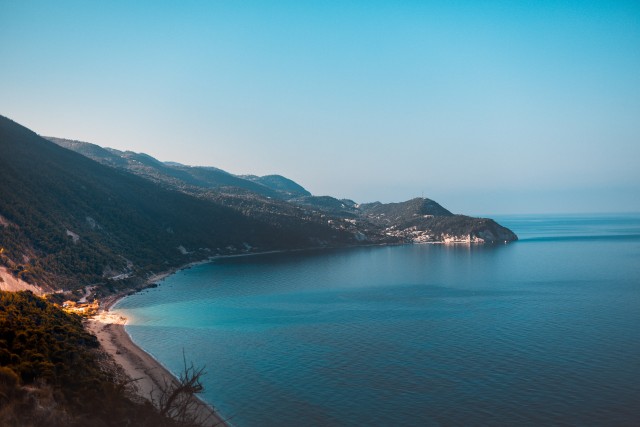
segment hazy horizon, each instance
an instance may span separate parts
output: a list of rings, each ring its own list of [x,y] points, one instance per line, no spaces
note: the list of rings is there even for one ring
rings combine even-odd
[[[527,5],[511,2],[429,2],[398,4],[387,2],[328,2],[320,4],[289,2],[184,2],[172,4],[150,2],[95,4],[80,2],[0,2],[0,113],[42,135],[80,140],[118,149],[144,152],[163,161],[217,167],[235,174],[282,174],[314,193],[365,202],[396,202],[420,196],[432,198],[456,213],[477,214],[601,212],[640,212],[640,38],[640,4],[633,2],[541,2]]]

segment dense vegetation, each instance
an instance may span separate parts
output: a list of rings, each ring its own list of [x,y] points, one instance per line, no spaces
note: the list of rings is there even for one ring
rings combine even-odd
[[[59,426],[176,426],[181,425],[161,416],[151,404],[130,400],[126,390],[126,382],[118,379],[102,353],[98,352],[98,343],[96,338],[84,331],[80,317],[64,312],[47,301],[28,292],[10,293],[0,291],[0,425],[21,427],[38,426],[54,427]]]
[[[432,237],[433,241],[438,241],[444,236],[456,236],[460,238],[469,236],[483,239],[488,242],[500,242],[517,240],[517,236],[510,230],[501,226],[491,219],[483,218],[475,218],[463,215],[455,215],[434,201],[426,198],[416,198],[405,202],[384,204],[377,202],[359,206],[363,215],[367,217],[371,222],[382,227],[392,228],[394,230],[421,230]]]
[[[237,189],[249,191],[265,197],[285,198],[292,194],[309,194],[306,190],[294,182],[283,177],[273,175],[263,177],[251,176],[239,177],[214,167],[192,167],[174,163],[164,163],[146,154],[101,147],[90,143],[51,137],[46,138],[62,147],[78,152],[91,159],[108,166],[123,169],[168,187],[194,191],[198,189],[221,189],[231,187]]]
[[[50,138],[55,144],[0,115],[0,266],[5,266],[17,277],[50,289],[78,289],[88,285],[98,285],[99,290],[110,292],[131,287],[151,274],[215,255],[282,249],[445,240],[445,236],[455,235],[480,237],[487,242],[514,240],[515,235],[492,221],[454,215],[434,201],[420,198],[400,203],[375,203],[359,205],[351,200],[341,200],[328,196],[312,196],[299,184],[280,176],[236,176],[212,167],[193,167],[159,161],[148,155],[102,148],[93,144]],[[421,240],[416,239],[416,229],[422,231]]]
[[[492,219],[484,218],[475,218],[463,215],[447,216],[419,217],[402,224],[405,228],[415,227],[419,229],[427,230],[435,235],[467,236],[467,235],[479,237],[491,242],[501,243],[507,241],[517,240],[517,236],[510,230],[501,226]]]
[[[454,214],[429,198],[415,198],[404,202],[383,204],[379,202],[360,204],[348,199],[339,199],[329,196],[313,196],[300,185],[284,177],[276,175],[260,177],[250,175],[236,176],[215,168],[207,167],[189,167],[173,163],[163,163],[147,155],[102,148],[90,143],[52,138],[48,138],[60,145],[73,150],[111,167],[119,168],[190,194],[214,200],[220,204],[236,209],[253,218],[259,218],[274,226],[284,223],[297,230],[323,226],[330,221],[334,229],[361,234],[370,243],[405,242],[413,241],[416,228],[432,236],[431,241],[439,241],[445,236],[479,236],[490,242],[516,239],[514,235],[491,220],[472,218]],[[394,228],[393,237],[386,233],[386,228]]]
[[[100,284],[104,287],[129,286],[127,282],[108,280],[111,278],[140,277],[214,255],[256,250],[299,248],[312,246],[349,244],[355,239],[348,232],[330,227],[325,220],[303,228],[300,221],[290,221],[290,217],[298,215],[302,220],[303,212],[282,216],[253,214],[261,205],[240,209],[224,206],[211,197],[202,197],[162,186],[127,172],[97,163],[79,154],[58,146],[0,115],[0,250],[0,263],[24,280],[56,288],[78,288],[85,285]],[[262,185],[247,180],[253,186]]]
[[[379,202],[364,204],[360,205],[361,211],[373,221],[385,226],[398,225],[413,220],[419,216],[453,216],[452,213],[433,200],[426,198],[415,198],[404,202],[383,204]]]

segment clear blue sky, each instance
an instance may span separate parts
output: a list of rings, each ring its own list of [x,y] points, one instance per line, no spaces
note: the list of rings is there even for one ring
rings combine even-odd
[[[472,213],[640,211],[640,2],[636,1],[360,1],[148,1],[0,1],[0,112],[41,134],[83,140],[120,149],[128,149],[187,164],[216,166],[234,173],[283,174],[301,183],[315,194],[351,198],[357,201],[398,201],[425,194],[457,212]]]

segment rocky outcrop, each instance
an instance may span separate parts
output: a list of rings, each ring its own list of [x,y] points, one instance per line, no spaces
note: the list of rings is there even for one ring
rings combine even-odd
[[[387,236],[401,238],[406,242],[417,243],[503,243],[518,240],[517,236],[510,230],[487,218],[475,218],[463,215],[455,215],[432,200],[418,198],[406,202],[387,204],[376,203],[361,206],[362,216],[376,225],[384,227],[384,232]]]

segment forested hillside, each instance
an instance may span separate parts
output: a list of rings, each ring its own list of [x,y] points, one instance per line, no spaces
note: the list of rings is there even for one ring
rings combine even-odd
[[[13,276],[46,289],[79,289],[92,284],[105,291],[131,287],[151,274],[213,256],[283,249],[395,243],[444,242],[492,243],[516,240],[515,234],[491,220],[455,215],[432,200],[420,198],[400,203],[379,203],[359,204],[351,200],[311,195],[302,186],[282,176],[236,176],[213,167],[191,167],[169,162],[161,162],[145,154],[103,148],[89,143],[52,138],[57,144],[0,115],[0,267],[7,268]]]
[[[81,319],[75,315],[67,314],[47,301],[28,292],[13,293],[0,291],[0,426],[33,427],[137,426],[144,427],[168,426],[185,427],[189,424],[178,423],[161,416],[151,403],[130,399],[125,378],[119,377],[107,357],[99,351],[98,340],[83,329]]]
[[[162,162],[146,154],[101,147],[91,143],[47,136],[47,139],[65,148],[75,151],[100,163],[128,171],[158,183],[172,187],[193,192],[204,189],[211,190],[249,191],[261,196],[285,199],[295,195],[309,195],[306,190],[294,182],[286,178],[275,175],[260,177],[251,175],[245,176],[237,176],[214,167],[192,167],[173,162]]]
[[[333,228],[326,223],[305,228],[288,222],[256,218],[206,198],[201,198],[170,189],[124,171],[100,164],[81,155],[58,146],[4,117],[0,118],[0,263],[22,279],[52,288],[76,288],[95,283],[110,287],[121,284],[123,279],[138,277],[213,255],[260,250],[281,249],[326,245],[342,245],[354,241],[353,235],[347,231]]]

